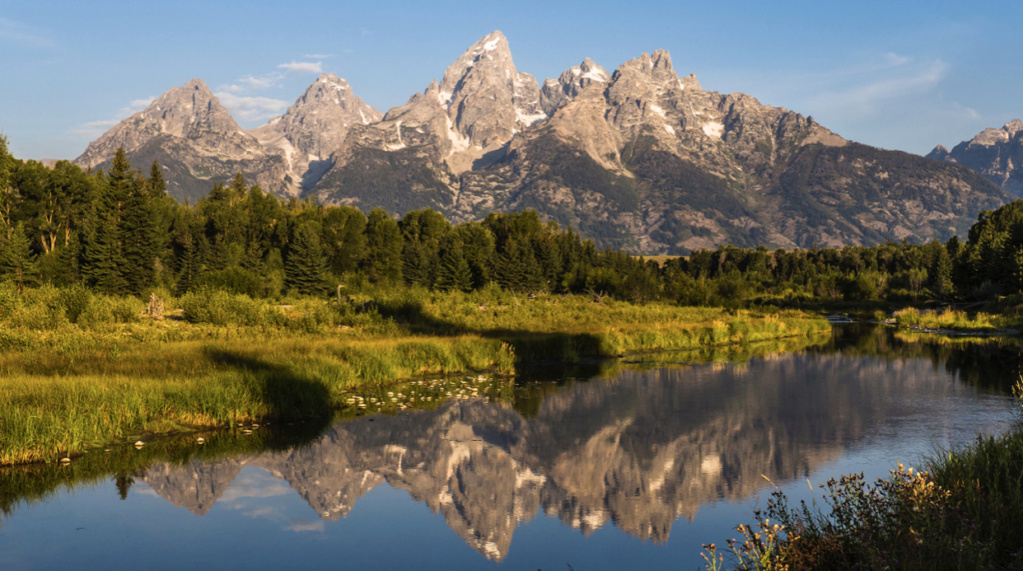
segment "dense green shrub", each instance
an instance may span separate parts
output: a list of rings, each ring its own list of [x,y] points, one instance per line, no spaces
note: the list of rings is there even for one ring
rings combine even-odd
[[[92,302],[93,296],[92,292],[82,284],[76,284],[62,289],[60,299],[68,319],[72,323],[77,323],[81,315],[86,312]]]
[[[276,326],[285,324],[286,320],[283,312],[280,308],[271,306],[243,294],[232,294],[219,290],[202,288],[196,291],[187,293],[180,298],[180,305],[188,321],[195,323],[204,323],[214,325]]]
[[[0,319],[10,316],[14,309],[21,304],[21,297],[13,281],[0,281]]]
[[[13,325],[35,330],[52,330],[57,329],[70,323],[60,302],[60,290],[52,286],[46,285],[35,289],[26,289],[23,294],[23,301],[11,314],[10,321]]]

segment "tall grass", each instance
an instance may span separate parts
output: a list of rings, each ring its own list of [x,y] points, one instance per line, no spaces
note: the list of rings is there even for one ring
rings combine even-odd
[[[1020,321],[1018,317],[1003,315],[996,315],[980,312],[970,314],[962,310],[946,309],[939,312],[934,311],[922,312],[914,308],[908,308],[895,313],[896,324],[900,327],[905,328],[958,331],[969,332],[992,332],[1020,327]]]
[[[509,346],[500,341],[466,336],[440,339],[348,339],[299,336],[261,346],[257,337],[213,342],[192,341],[155,346],[149,343],[81,350],[72,354],[24,352],[4,355],[0,387],[0,464],[53,460],[111,440],[135,438],[147,432],[166,432],[188,427],[211,427],[256,419],[322,417],[343,406],[345,393],[359,386],[383,384],[419,375],[484,370],[512,371],[514,357]]]

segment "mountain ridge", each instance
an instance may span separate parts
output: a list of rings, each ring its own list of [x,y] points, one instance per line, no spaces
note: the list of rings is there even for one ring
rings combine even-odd
[[[123,121],[93,143],[76,162],[92,168],[120,142],[135,165],[155,159],[164,164],[169,191],[178,198],[199,198],[195,187],[242,172],[248,180],[281,197],[314,197],[322,203],[354,205],[366,212],[378,206],[399,215],[415,209],[434,208],[457,223],[482,218],[491,212],[534,208],[546,219],[575,227],[601,245],[649,254],[677,254],[727,243],[745,246],[797,247],[875,243],[888,239],[925,241],[963,235],[979,212],[1007,202],[1008,194],[969,171],[853,143],[797,112],[764,105],[748,94],[705,91],[694,75],[678,76],[667,51],[659,50],[626,61],[611,74],[588,58],[541,84],[515,66],[507,38],[497,30],[474,43],[435,80],[405,103],[382,114],[358,99],[344,79],[322,74],[283,116],[249,131],[241,130],[198,79],[167,92],[148,109]]]
[[[1001,129],[991,128],[985,129],[969,140],[961,142],[950,151],[942,145],[938,145],[926,156],[931,159],[961,164],[979,172],[988,179],[1016,197],[1023,197],[1023,121],[1017,118],[1008,122]]]

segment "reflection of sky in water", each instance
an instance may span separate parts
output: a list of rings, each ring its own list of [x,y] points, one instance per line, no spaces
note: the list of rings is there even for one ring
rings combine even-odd
[[[291,510],[293,491],[287,484],[264,470],[252,467],[245,467],[237,476],[217,503],[217,507],[238,512],[249,518],[264,519],[277,524],[282,530],[297,532],[320,532],[324,530],[324,521],[312,514],[307,509]]]
[[[716,365],[578,383],[548,396],[534,417],[522,418],[510,410],[465,403],[402,418],[387,418],[337,425],[324,439],[300,450],[209,465],[152,470],[153,487],[139,479],[126,501],[119,501],[113,482],[80,488],[6,515],[0,527],[0,569],[71,567],[173,569],[193,567],[334,567],[360,569],[494,569],[496,564],[482,556],[492,540],[469,541],[473,532],[489,532],[510,540],[499,566],[509,569],[701,569],[700,544],[734,538],[736,523],[751,522],[777,485],[795,501],[821,497],[817,484],[835,475],[864,471],[869,481],[885,476],[897,460],[913,465],[937,447],[970,442],[978,432],[997,432],[1013,417],[1005,397],[979,392],[922,360],[889,361],[798,355],[736,366]],[[668,517],[661,544],[638,538],[659,536],[634,517],[644,508]],[[516,493],[516,515],[487,514]],[[345,505],[347,510],[322,517],[331,500]],[[191,501],[204,506],[202,518],[181,507]],[[818,378],[796,378],[801,371],[816,371]],[[582,520],[586,534],[566,524]],[[505,484],[482,481],[490,476],[507,479]],[[656,502],[663,497],[677,503],[666,508]],[[626,493],[633,477],[640,493]]]

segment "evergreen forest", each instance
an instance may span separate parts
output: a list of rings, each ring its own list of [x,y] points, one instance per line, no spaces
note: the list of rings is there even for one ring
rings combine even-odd
[[[969,301],[1023,293],[1023,200],[981,214],[965,242],[955,237],[944,243],[896,243],[787,251],[722,246],[681,257],[646,258],[600,247],[571,229],[543,222],[535,212],[493,213],[481,221],[452,224],[431,208],[409,212],[399,219],[379,208],[366,214],[352,206],[322,206],[308,200],[280,200],[238,175],[228,184],[217,184],[195,204],[181,204],[167,195],[160,165],[154,162],[147,172],[134,168],[119,149],[108,172],[88,172],[64,160],[50,168],[38,162],[17,160],[8,153],[6,139],[0,138],[0,280],[21,288],[50,284],[61,288],[80,284],[103,294],[143,296],[159,288],[177,296],[203,287],[272,300],[285,295],[332,296],[339,286],[405,285],[436,290],[472,291],[493,284],[520,294],[588,293],[633,302],[656,300],[699,306],[779,305],[884,301],[904,303]]]

